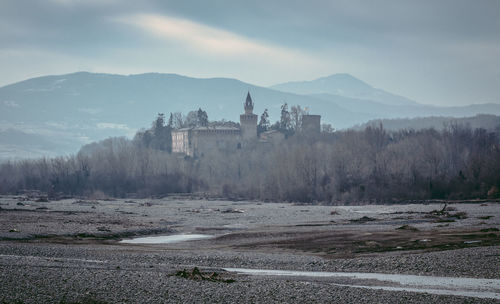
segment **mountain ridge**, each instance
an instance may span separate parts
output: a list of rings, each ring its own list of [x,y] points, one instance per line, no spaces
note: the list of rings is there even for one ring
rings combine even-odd
[[[299,94],[318,94],[327,93],[346,97],[364,99],[368,99],[392,105],[410,105],[418,104],[417,102],[402,96],[395,94],[373,87],[367,83],[347,73],[340,73],[338,74],[333,74],[308,81],[301,81],[287,82],[274,85],[269,88],[271,88],[286,92],[291,92]]]

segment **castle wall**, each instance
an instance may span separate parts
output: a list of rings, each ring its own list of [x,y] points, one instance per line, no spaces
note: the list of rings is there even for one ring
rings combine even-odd
[[[306,133],[320,133],[321,129],[320,120],[321,122],[321,116],[319,115],[303,115],[302,118],[302,131]]]
[[[201,130],[195,129],[197,130],[193,130],[192,142],[193,150],[193,154],[197,156],[201,156],[211,151],[227,151],[225,152],[236,151],[238,148],[238,143],[240,143],[240,136],[241,132],[237,129],[213,130]]]
[[[285,135],[279,131],[277,130],[269,130],[271,131],[267,131],[260,134],[260,142],[263,143],[267,143],[276,144],[280,143],[285,139]]]

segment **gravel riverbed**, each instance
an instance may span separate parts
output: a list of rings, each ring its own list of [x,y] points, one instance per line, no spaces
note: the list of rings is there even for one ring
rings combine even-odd
[[[500,303],[500,299],[443,295],[418,292],[378,290],[355,287],[351,285],[373,286],[375,282],[361,282],[347,278],[332,279],[300,277],[251,276],[225,272],[221,268],[239,268],[347,272],[359,272],[495,279],[500,279],[500,246],[495,244],[500,210],[498,203],[478,204],[455,204],[449,213],[464,212],[468,217],[446,222],[439,218],[427,216],[433,211],[441,209],[442,205],[361,206],[346,207],[312,206],[250,202],[206,201],[175,200],[99,201],[88,203],[76,200],[41,202],[22,200],[18,197],[0,198],[0,303],[372,303]],[[201,233],[212,234],[217,238],[171,244],[124,244],[118,242],[121,238],[147,234]],[[403,247],[408,243],[403,241],[401,250],[379,250],[386,240],[374,239],[379,234],[399,242],[403,232],[395,230],[407,221],[419,231],[407,233],[412,243],[421,241],[422,233],[438,246]],[[318,235],[326,238],[341,234],[347,235],[341,240],[350,244],[340,251],[310,250]],[[188,278],[172,275],[181,270],[191,271],[197,266],[207,277],[215,271],[223,280],[203,280],[196,277]],[[288,244],[296,242],[309,245],[298,248]],[[369,222],[357,222],[364,216],[373,220]],[[360,244],[365,248],[362,253],[355,250]],[[457,235],[466,238],[457,242]],[[443,237],[453,235],[453,240]]]

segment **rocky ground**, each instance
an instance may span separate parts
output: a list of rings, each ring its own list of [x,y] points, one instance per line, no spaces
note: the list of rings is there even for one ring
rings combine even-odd
[[[228,267],[238,268],[406,274],[437,276],[500,279],[500,240],[499,235],[500,205],[494,202],[459,204],[424,204],[388,206],[309,206],[278,203],[241,202],[198,200],[175,198],[151,200],[87,200],[71,199],[48,202],[34,198],[9,196],[0,198],[0,303],[115,303],[210,302],[233,303],[274,302],[296,303],[313,302],[352,303],[498,303],[499,299],[434,294],[418,292],[378,290],[352,287],[361,283],[348,278],[331,278],[256,276],[243,275],[221,270]],[[125,244],[118,241],[136,236],[177,234],[180,233],[214,234],[215,238],[172,244]],[[361,282],[368,287],[372,282]]]

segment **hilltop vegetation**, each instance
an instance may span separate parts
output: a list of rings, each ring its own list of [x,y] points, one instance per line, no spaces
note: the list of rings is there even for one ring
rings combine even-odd
[[[499,132],[500,128],[500,117],[495,115],[482,114],[471,117],[456,118],[454,117],[438,117],[434,116],[428,117],[422,117],[409,119],[398,118],[400,119],[381,119],[371,120],[366,123],[353,127],[353,129],[362,130],[369,126],[377,126],[382,124],[386,130],[395,131],[405,129],[419,130],[432,128],[438,130],[442,130],[453,124],[457,124],[469,127],[473,129],[482,128],[491,131]]]

